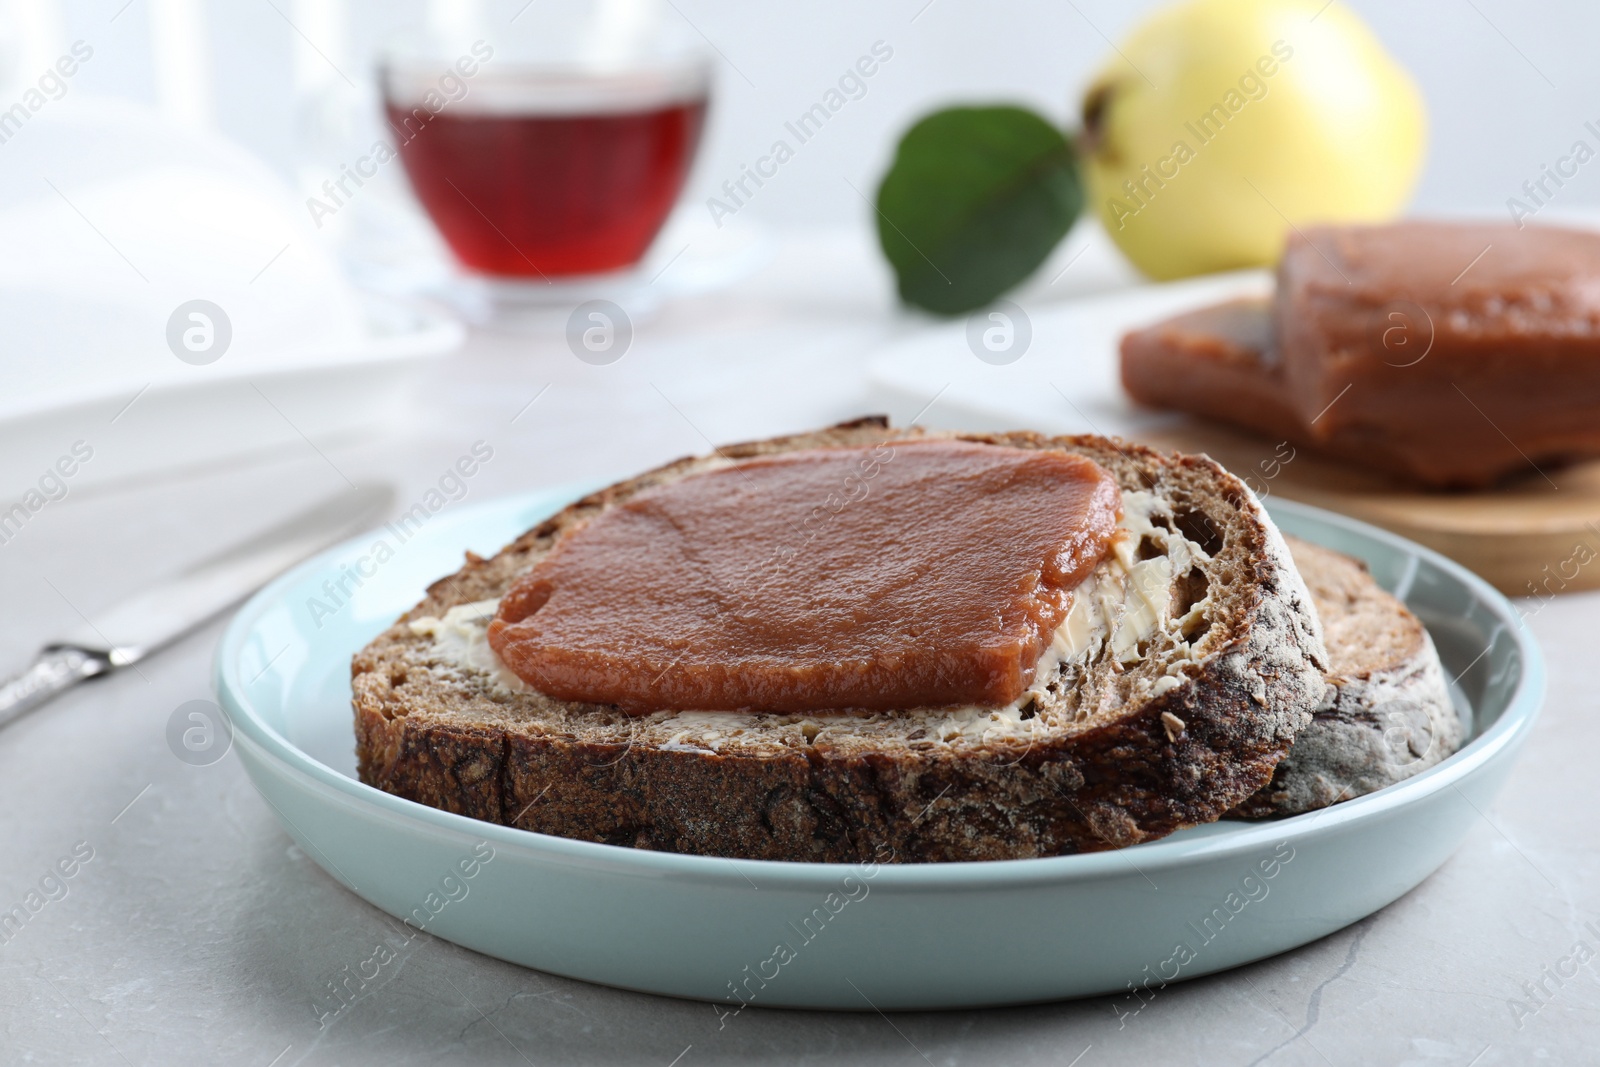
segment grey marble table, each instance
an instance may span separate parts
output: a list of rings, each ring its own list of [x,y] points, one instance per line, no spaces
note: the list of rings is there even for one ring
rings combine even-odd
[[[1600,1059],[1600,834],[1593,755],[1600,747],[1600,689],[1594,682],[1600,594],[1577,594],[1550,601],[1527,620],[1548,654],[1551,682],[1546,710],[1506,789],[1454,857],[1415,891],[1370,918],[1302,949],[1231,972],[1167,987],[1135,1016],[1121,1019],[1110,998],[998,1010],[891,1015],[749,1010],[722,1029],[711,1006],[602,988],[509,965],[425,936],[333,1025],[319,1030],[314,1002],[328,980],[386,929],[384,916],[342,888],[292,844],[231,755],[209,766],[188,766],[169,751],[165,727],[178,704],[206,696],[217,623],[133,671],[87,685],[0,734],[0,912],[39,892],[43,902],[24,927],[0,938],[0,1063],[423,1064],[446,1063],[697,1065],[736,1062],[903,1064],[1429,1064],[1593,1063]],[[922,325],[892,313],[886,284],[864,244],[790,239],[768,266],[732,291],[677,302],[641,324],[629,355],[607,368],[578,362],[558,338],[481,333],[432,371],[413,422],[384,436],[322,449],[296,446],[252,464],[71,493],[0,550],[0,672],[21,667],[40,639],[289,508],[338,489],[345,478],[393,481],[403,501],[416,497],[477,439],[493,443],[495,456],[471,482],[469,501],[549,483],[605,478],[727,441],[838,421],[873,405],[861,368],[873,347]]]

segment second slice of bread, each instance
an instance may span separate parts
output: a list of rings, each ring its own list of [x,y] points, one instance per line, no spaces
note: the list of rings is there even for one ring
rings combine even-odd
[[[1253,818],[1288,816],[1314,810],[1385,788],[1436,764],[1459,749],[1465,729],[1451,701],[1439,657],[1423,624],[1404,604],[1379,586],[1362,563],[1335,551],[1288,536],[1292,556],[1315,601],[1331,662],[1329,697],[1298,736],[1269,784],[1231,814]]]

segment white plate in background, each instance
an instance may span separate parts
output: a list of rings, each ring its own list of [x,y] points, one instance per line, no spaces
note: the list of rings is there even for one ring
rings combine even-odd
[[[968,338],[970,323],[980,335],[989,328],[1009,328],[1019,337],[1022,323],[990,319],[991,315],[1017,316],[1000,304],[928,329],[887,347],[868,364],[868,378],[873,402],[883,410],[916,412],[928,406],[919,423],[932,428],[980,431],[1026,429],[1055,433],[1089,432],[1130,437],[1173,421],[1180,416],[1136,408],[1121,389],[1118,372],[1118,345],[1124,333],[1181,312],[1238,297],[1265,295],[1272,285],[1270,272],[1251,270],[1143,286],[1056,303],[1036,304],[1023,292],[1016,299],[1032,335],[1023,353],[1011,363],[997,364],[980,360]]]
[[[220,136],[174,124],[144,105],[75,91],[32,117],[7,140],[0,180],[0,317],[5,323],[4,388],[0,388],[0,514],[38,510],[45,500],[85,486],[230,463],[280,447],[337,441],[398,418],[419,362],[460,345],[462,327],[439,312],[360,295],[343,277],[328,228],[313,224],[304,203],[266,166]],[[194,352],[177,343],[194,301],[209,302],[214,352]]]
[[[0,404],[0,511],[30,499],[30,491],[46,496],[62,491],[46,472],[71,468],[64,490],[240,463],[287,447],[304,449],[307,438],[321,447],[397,424],[406,414],[417,380],[429,361],[460,347],[466,331],[455,319],[424,307],[368,298],[363,303],[367,332],[366,340],[344,347],[288,353],[268,359],[232,361],[225,357],[207,366],[189,366],[176,360],[150,377],[105,375],[86,381],[75,393],[59,391]],[[86,450],[92,458],[58,467],[64,456],[80,460]]]

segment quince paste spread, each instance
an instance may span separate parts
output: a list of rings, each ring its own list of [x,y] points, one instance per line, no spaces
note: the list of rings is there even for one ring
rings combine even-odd
[[[1104,556],[1119,528],[1121,494],[1107,471],[1078,454],[940,440],[786,453],[716,468],[648,489],[601,512],[566,536],[507,592],[488,630],[489,644],[507,667],[536,690],[561,700],[613,704],[634,715],[659,710],[760,711],[890,710],[959,705],[1003,706],[1021,697],[1071,604],[1072,591]]]

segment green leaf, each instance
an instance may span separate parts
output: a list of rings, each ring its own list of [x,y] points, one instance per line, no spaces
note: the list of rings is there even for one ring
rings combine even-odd
[[[1033,273],[1067,232],[1082,207],[1083,198],[1073,147],[1067,137],[1042,117],[1022,108],[1002,106],[946,109],[921,118],[903,137],[877,195],[877,218],[880,243],[897,276],[899,295],[904,302],[943,314],[960,314],[986,305]]]

